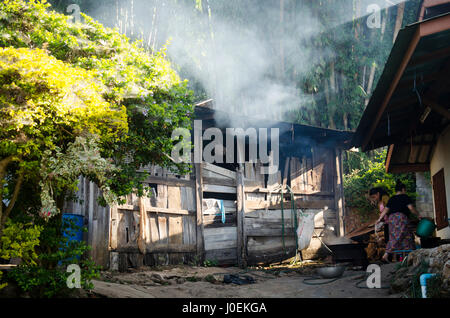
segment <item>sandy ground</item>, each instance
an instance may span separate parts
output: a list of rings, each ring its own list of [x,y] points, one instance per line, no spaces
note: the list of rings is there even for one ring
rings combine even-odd
[[[401,295],[389,295],[389,289],[376,289],[358,288],[357,285],[363,287],[367,285],[362,281],[366,273],[361,270],[347,269],[339,280],[323,285],[309,285],[304,282],[305,278],[315,274],[315,269],[318,265],[303,266],[295,268],[285,267],[252,269],[245,271],[235,267],[224,268],[214,267],[202,267],[182,266],[158,269],[152,268],[146,268],[138,270],[133,270],[126,273],[108,272],[103,272],[100,280],[95,280],[93,293],[99,297],[127,298],[260,298],[280,297],[285,298],[319,298],[338,297],[373,298],[400,297]],[[222,282],[225,274],[235,274],[248,275],[254,278],[255,283],[246,285],[226,284]],[[388,287],[391,274],[394,270],[396,264],[381,265],[382,287]],[[320,280],[315,282],[325,282],[330,280]]]

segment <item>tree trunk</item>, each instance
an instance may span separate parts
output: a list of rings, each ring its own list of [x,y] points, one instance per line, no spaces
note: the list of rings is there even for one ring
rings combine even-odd
[[[6,172],[7,166],[12,162],[13,158],[12,156],[5,158],[0,161],[0,213],[0,237],[1,237],[3,230],[4,224],[2,221],[4,218],[4,214],[3,207],[4,209],[3,198],[3,194],[5,182]],[[5,207],[5,214],[9,207]]]
[[[405,2],[403,2],[399,4],[397,8],[397,15],[395,25],[393,40],[393,44],[394,43],[398,34],[399,30],[400,30],[402,25],[405,8]]]
[[[366,107],[369,101],[372,88],[375,74],[376,66],[375,62],[373,62],[371,68],[367,90],[366,92],[368,96],[367,97],[365,100],[365,105]]]

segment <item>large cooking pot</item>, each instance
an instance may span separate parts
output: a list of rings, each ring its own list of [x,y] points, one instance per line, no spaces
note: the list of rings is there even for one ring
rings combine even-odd
[[[328,245],[328,246],[332,252],[332,257],[334,262],[336,263],[349,262],[357,266],[361,266],[366,267],[368,264],[367,254],[365,250],[366,244],[355,244],[351,243],[349,244],[344,244]]]

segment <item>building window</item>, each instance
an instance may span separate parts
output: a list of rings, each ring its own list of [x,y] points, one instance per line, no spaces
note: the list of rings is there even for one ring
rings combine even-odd
[[[448,226],[448,219],[446,193],[445,184],[444,170],[443,168],[433,176],[433,189],[435,209],[437,230],[443,229]]]

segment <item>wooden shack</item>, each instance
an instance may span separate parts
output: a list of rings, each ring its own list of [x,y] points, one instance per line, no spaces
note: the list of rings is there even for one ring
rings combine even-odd
[[[203,144],[203,132],[210,127],[216,127],[224,131],[226,127],[279,128],[279,169],[272,175],[261,174],[262,163],[259,159],[254,162],[213,164],[206,162],[193,164],[193,170],[189,175],[179,176],[157,166],[145,167],[149,175],[145,182],[153,189],[150,197],[140,198],[133,194],[128,196],[125,205],[102,208],[96,202],[99,190],[95,185],[81,178],[78,194],[81,203],[68,202],[64,212],[84,215],[89,230],[86,235],[86,240],[92,247],[91,255],[96,263],[106,268],[124,270],[129,267],[175,264],[199,264],[206,260],[219,265],[238,265],[243,266],[285,260],[295,255],[296,245],[294,224],[299,210],[315,213],[315,232],[309,248],[302,251],[303,258],[308,259],[320,256],[322,252],[319,237],[326,226],[340,236],[344,235],[343,221],[344,207],[341,153],[352,140],[352,133],[289,123],[238,117],[216,111],[206,107],[196,107],[195,118],[202,121],[202,130],[200,134],[194,134],[197,143]],[[297,210],[293,213],[291,197]],[[246,139],[246,153],[249,145]]]

